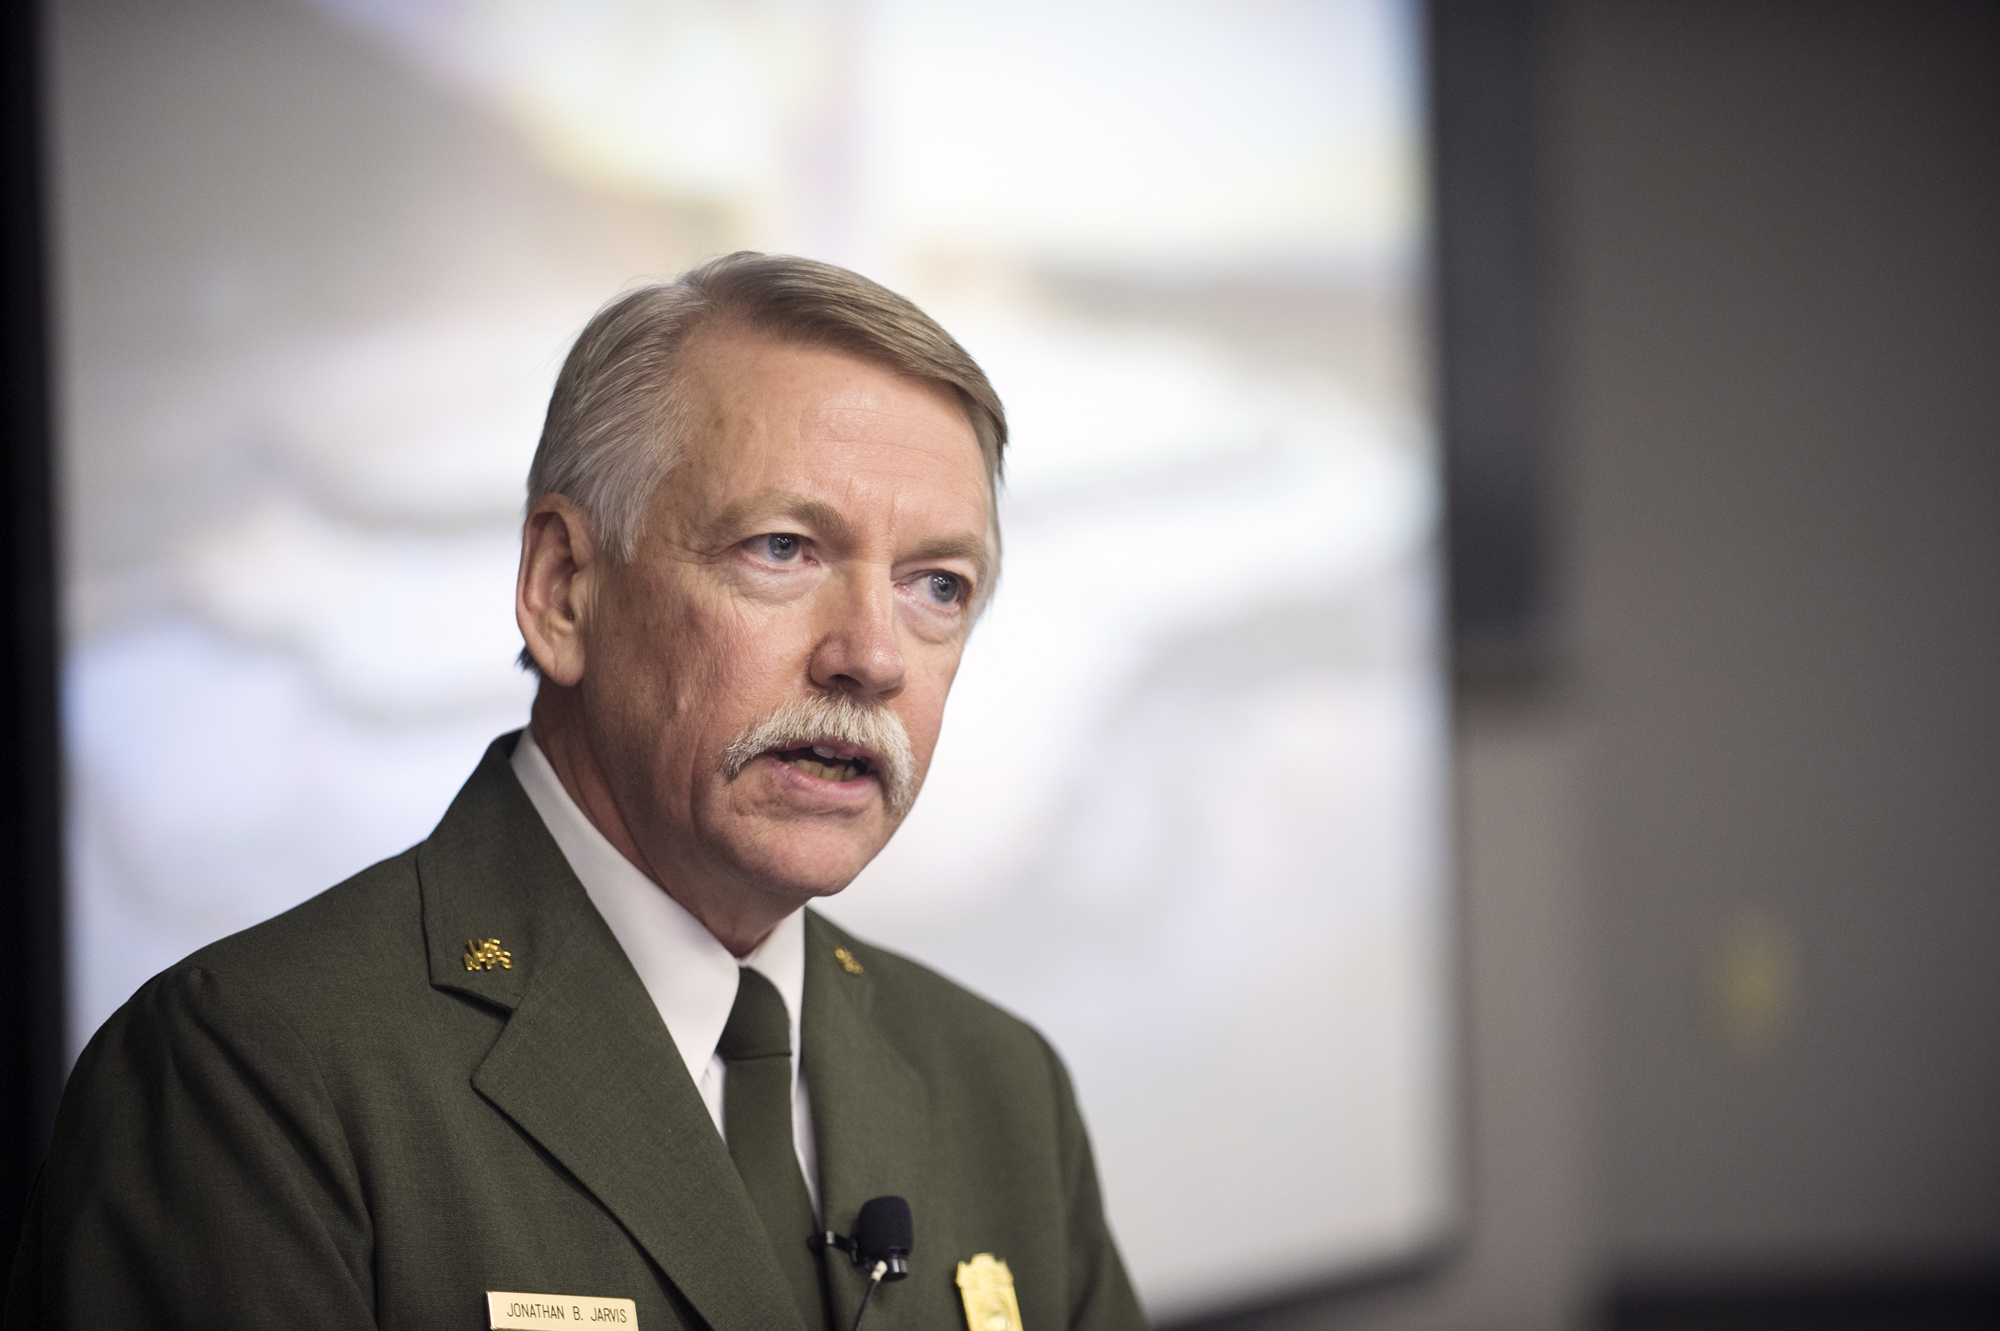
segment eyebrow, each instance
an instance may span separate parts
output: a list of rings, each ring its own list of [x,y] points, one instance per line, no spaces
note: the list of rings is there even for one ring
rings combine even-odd
[[[854,535],[853,524],[839,510],[826,502],[793,492],[767,491],[730,504],[714,520],[714,528],[720,532],[731,532],[766,518],[788,518],[823,531],[837,539],[850,541]]]
[[[976,568],[975,581],[983,583],[988,555],[986,542],[969,533],[959,533],[924,544],[911,554],[910,558],[917,561],[961,559],[972,563]]]
[[[821,531],[837,541],[851,542],[855,535],[853,523],[840,510],[822,500],[789,491],[770,491],[729,504],[714,521],[719,531],[733,531],[752,524],[752,519],[789,518]],[[974,583],[983,585],[988,569],[988,543],[974,533],[964,532],[944,536],[923,544],[899,562],[962,559],[975,565]]]

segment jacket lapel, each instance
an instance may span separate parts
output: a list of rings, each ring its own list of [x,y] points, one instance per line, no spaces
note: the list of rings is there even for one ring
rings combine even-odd
[[[511,735],[496,741],[417,857],[433,986],[466,993],[511,1012],[502,1033],[471,1079],[474,1089],[538,1143],[602,1203],[716,1331],[802,1329],[797,1309],[738,1174],[648,994],[511,772]],[[493,938],[512,964],[465,966],[467,944]]]
[[[851,973],[835,959],[835,950],[850,941],[810,910],[806,915],[806,957],[801,1042],[818,1158],[823,1223],[829,1228],[849,1235],[862,1203],[880,1195],[901,1195],[911,1204],[917,1243],[913,1269],[926,1261],[922,1249],[926,1213],[942,1216],[928,1188],[928,1098],[920,1077],[884,1038],[873,1019],[874,988],[867,972]],[[866,1281],[841,1254],[829,1251],[827,1272],[836,1328],[852,1325]],[[879,1330],[898,1321],[896,1296],[878,1294],[867,1318]]]

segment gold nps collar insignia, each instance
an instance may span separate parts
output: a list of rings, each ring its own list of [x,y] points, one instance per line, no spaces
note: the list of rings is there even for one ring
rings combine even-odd
[[[983,1253],[958,1264],[956,1281],[961,1291],[969,1331],[1023,1331],[1011,1273],[1006,1262]]]
[[[502,948],[497,937],[483,940],[468,940],[463,958],[465,967],[468,972],[482,969],[490,971],[497,965],[505,969],[512,969],[511,953]]]

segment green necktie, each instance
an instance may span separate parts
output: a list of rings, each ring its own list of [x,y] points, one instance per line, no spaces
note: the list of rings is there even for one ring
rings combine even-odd
[[[786,1005],[772,982],[754,969],[739,966],[739,990],[716,1051],[725,1060],[724,1129],[727,1144],[810,1331],[823,1331],[829,1324],[818,1258],[807,1242],[818,1228],[794,1145],[790,1027]]]

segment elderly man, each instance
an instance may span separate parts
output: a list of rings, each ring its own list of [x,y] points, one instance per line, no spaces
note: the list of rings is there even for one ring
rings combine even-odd
[[[541,677],[528,731],[496,741],[429,839],[277,919],[205,949],[146,985],[92,1040],[73,1076],[12,1279],[9,1327],[540,1327],[583,1322],[750,1331],[870,1328],[1124,1328],[1144,1325],[1106,1226],[1084,1131],[1062,1066],[1035,1032],[917,965],[851,938],[803,907],[844,887],[896,831],[922,784],[963,645],[999,569],[994,500],[1006,430],[999,400],[970,356],[913,305],[854,274],[805,260],[738,254],[614,301],[584,331],[560,374],[531,476],[516,600],[525,659]],[[851,1234],[864,1202],[904,1197],[915,1220],[908,1280],[879,1287],[826,1234]]]

